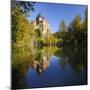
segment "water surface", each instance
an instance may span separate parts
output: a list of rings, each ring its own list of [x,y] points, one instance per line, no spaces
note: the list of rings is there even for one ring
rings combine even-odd
[[[15,88],[29,88],[46,87],[54,87],[59,86],[76,85],[82,85],[87,84],[87,65],[85,49],[81,48],[82,49],[74,48],[67,48],[47,47],[42,47],[44,48],[39,48],[32,50],[29,51],[31,52],[23,52],[21,55],[21,53],[13,57],[13,61],[12,78],[12,87]]]

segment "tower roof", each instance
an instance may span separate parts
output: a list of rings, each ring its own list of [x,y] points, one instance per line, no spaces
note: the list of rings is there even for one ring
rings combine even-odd
[[[44,18],[41,13],[39,13],[36,18],[40,17]]]

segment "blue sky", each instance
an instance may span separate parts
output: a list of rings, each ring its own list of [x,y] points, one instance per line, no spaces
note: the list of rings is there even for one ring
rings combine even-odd
[[[50,26],[50,30],[52,33],[58,31],[59,29],[60,22],[61,22],[63,18],[67,26],[68,25],[69,25],[75,17],[76,15],[80,15],[81,18],[85,17],[84,16],[84,12],[86,8],[86,6],[84,5],[76,5],[64,4],[50,3],[44,3],[38,2],[34,4],[36,5],[34,6],[35,10],[34,13],[33,11],[29,19],[31,20],[29,21],[34,20],[35,20],[36,16],[40,13],[41,13],[41,15],[45,17],[45,19],[49,22]]]

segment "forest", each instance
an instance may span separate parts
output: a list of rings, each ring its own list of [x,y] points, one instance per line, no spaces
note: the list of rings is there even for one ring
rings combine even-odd
[[[82,18],[81,19],[80,15],[76,15],[70,22],[71,23],[66,24],[67,22],[63,19],[65,18],[61,18],[58,28],[57,32],[51,33],[52,30],[48,30],[48,31],[46,34],[46,36],[43,36],[42,31],[38,28],[34,28],[36,27],[32,25],[31,20],[32,12],[34,13],[35,9],[36,11],[35,4],[38,2],[18,1],[12,1],[11,4],[11,44],[12,64],[12,89],[18,89],[43,87],[54,86],[81,85],[86,85],[87,83],[87,45],[88,25],[87,6],[85,9],[84,14],[83,12],[84,17]],[[30,79],[30,83],[29,81]]]
[[[31,12],[34,12],[35,9],[34,6],[35,3],[33,2],[27,2],[21,1],[23,2],[18,1],[17,3],[17,1],[13,1],[11,5],[11,16],[12,26],[11,24],[12,32],[11,30],[12,34],[12,52],[16,52],[20,50],[19,49],[31,48],[34,47],[32,48],[39,46],[37,47],[50,46],[56,46],[60,47],[63,46],[70,47],[68,46],[80,47],[87,48],[87,7],[84,13],[84,17],[82,20],[81,17],[79,15],[75,16],[74,20],[67,26],[64,20],[60,21],[60,24],[58,28],[59,29],[58,32],[52,33],[47,33],[47,36],[45,37],[43,37],[41,32],[38,29],[34,30],[34,28],[31,23],[28,19],[32,14]]]

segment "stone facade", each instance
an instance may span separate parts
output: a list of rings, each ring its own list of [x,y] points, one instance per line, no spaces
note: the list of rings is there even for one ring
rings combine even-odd
[[[43,36],[44,36],[48,33],[50,29],[49,24],[47,21],[48,20],[44,20],[46,19],[42,16],[40,15],[42,14],[38,14],[36,18],[37,19],[31,22],[32,24],[35,28],[36,29],[37,27],[40,31],[41,30]]]

